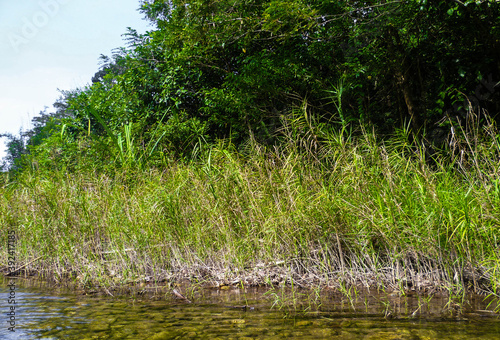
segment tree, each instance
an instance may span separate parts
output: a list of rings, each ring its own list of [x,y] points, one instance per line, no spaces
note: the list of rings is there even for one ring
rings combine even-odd
[[[141,11],[156,28],[144,34],[129,29],[125,35],[127,46],[115,49],[111,57],[100,56],[101,65],[90,85],[78,90],[65,93],[59,108],[65,115],[64,132],[72,141],[90,143],[99,158],[111,164],[115,159],[123,159],[123,138],[154,158],[156,153],[183,157],[204,143],[228,137],[237,145],[251,138],[267,144],[278,143],[283,120],[292,119],[294,111],[306,102],[309,113],[319,117],[316,121],[333,129],[370,124],[381,134],[390,134],[396,128],[410,124],[415,138],[425,137],[432,129],[441,128],[443,121],[460,121],[466,113],[458,108],[466,95],[475,95],[474,105],[487,108],[497,121],[500,100],[496,85],[500,78],[499,5],[496,1],[448,0],[430,2],[424,0],[364,1],[292,0],[195,0],[141,1]],[[32,143],[41,144],[57,131],[47,119],[47,129],[34,130]],[[483,86],[488,78],[483,96],[478,96],[478,84]],[[81,153],[76,146],[71,152]]]
[[[349,61],[354,67],[349,73],[351,81],[356,83],[357,96],[367,98],[370,102],[365,104],[365,113],[371,120],[384,129],[388,129],[385,122],[395,127],[410,121],[415,133],[432,128],[437,122],[442,120],[453,105],[456,91],[468,94],[473,94],[478,85],[489,76],[500,80],[499,53],[499,2],[487,1],[443,1],[429,2],[424,0],[410,1],[376,2],[360,13],[361,18],[356,21],[358,27],[352,36],[350,46],[358,46],[350,56]],[[358,78],[360,71],[369,76],[362,79]],[[498,104],[491,113],[495,116],[499,109]]]
[[[7,138],[7,142],[5,143],[7,148],[6,155],[2,160],[0,169],[3,171],[9,170],[10,169],[15,170],[19,169],[21,165],[20,160],[23,154],[27,153],[26,152],[25,140],[22,135],[21,131],[19,136],[7,133],[0,134],[0,138]]]

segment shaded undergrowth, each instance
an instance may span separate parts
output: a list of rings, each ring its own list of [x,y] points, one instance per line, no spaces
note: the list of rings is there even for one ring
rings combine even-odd
[[[161,168],[142,170],[131,166],[112,175],[89,171],[69,174],[64,172],[24,171],[11,180],[5,174],[0,190],[0,221],[2,228],[15,230],[17,266],[28,272],[37,272],[46,278],[62,281],[71,280],[85,287],[110,287],[144,281],[169,281],[188,278],[193,282],[221,285],[234,284],[292,284],[298,287],[332,287],[348,293],[351,286],[398,290],[403,293],[412,290],[430,292],[444,290],[456,295],[474,292],[497,297],[500,280],[500,199],[498,134],[484,133],[484,138],[454,137],[453,150],[430,157],[425,147],[411,141],[404,132],[383,142],[367,131],[357,134],[323,132],[319,123],[313,128],[303,129],[297,124],[285,128],[283,146],[271,148],[252,142],[238,150],[224,143],[207,148],[192,161],[172,161]],[[7,263],[7,232],[0,234],[2,263]],[[302,127],[313,125],[306,118]]]

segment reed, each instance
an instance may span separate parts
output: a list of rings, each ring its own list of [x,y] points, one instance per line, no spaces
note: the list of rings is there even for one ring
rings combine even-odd
[[[85,287],[115,287],[146,280],[169,281],[185,278],[217,284],[264,284],[293,283],[297,287],[333,287],[350,292],[349,287],[361,287],[434,292],[439,289],[461,295],[471,291],[498,297],[500,280],[500,243],[499,136],[491,129],[475,139],[466,131],[455,142],[455,150],[430,157],[423,145],[412,142],[405,131],[383,142],[367,129],[355,135],[343,129],[339,134],[323,128],[305,129],[300,124],[315,126],[298,118],[284,131],[281,146],[265,147],[253,141],[238,150],[227,142],[201,148],[198,156],[188,161],[169,161],[162,167],[150,169],[146,166],[121,168],[112,174],[80,171],[70,174],[60,171],[23,171],[14,178],[0,180],[0,225],[16,230],[18,264],[27,264],[25,271],[63,282],[71,280]],[[6,263],[7,252],[2,245],[0,256],[2,263]],[[5,246],[7,233],[1,233],[0,242]],[[132,146],[128,144],[125,153],[132,152]]]

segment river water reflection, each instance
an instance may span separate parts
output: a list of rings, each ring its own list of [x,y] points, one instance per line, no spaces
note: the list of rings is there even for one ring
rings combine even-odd
[[[154,298],[142,296],[114,298],[84,296],[66,291],[55,291],[40,284],[28,283],[16,278],[16,332],[8,331],[8,281],[0,279],[1,322],[0,339],[307,339],[500,339],[500,319],[494,313],[483,311],[484,306],[480,300],[468,305],[469,310],[460,318],[443,309],[448,300],[434,298],[429,302],[414,298],[382,298],[378,296],[359,298],[355,301],[325,300],[322,306],[307,313],[293,312],[288,308],[270,308],[275,301],[272,294],[263,295],[263,289],[198,290],[193,294],[194,302],[190,304],[179,300],[173,300],[171,294],[157,293]],[[236,308],[244,305],[253,306],[253,310]]]

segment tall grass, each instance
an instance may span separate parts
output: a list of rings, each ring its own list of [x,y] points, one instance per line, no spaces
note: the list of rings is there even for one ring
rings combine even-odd
[[[0,225],[15,228],[18,241],[16,252],[19,264],[32,262],[23,269],[57,280],[72,279],[83,285],[119,285],[151,277],[156,280],[171,280],[183,278],[220,283],[237,282],[251,284],[290,282],[300,286],[324,285],[338,288],[351,285],[408,290],[448,290],[455,293],[470,291],[498,296],[500,279],[500,194],[498,176],[500,171],[498,134],[491,128],[473,141],[466,131],[454,141],[455,151],[429,157],[424,146],[411,141],[405,131],[383,142],[369,131],[363,131],[356,136],[345,131],[333,132],[320,124],[313,124],[305,114],[303,119],[297,119],[284,127],[282,146],[269,148],[252,141],[238,152],[231,144],[222,142],[204,150],[197,159],[189,162],[172,161],[160,169],[140,170],[129,168],[112,175],[80,172],[72,174],[24,171],[13,180],[0,181]],[[6,263],[6,232],[0,235],[2,263]]]

